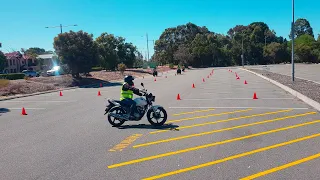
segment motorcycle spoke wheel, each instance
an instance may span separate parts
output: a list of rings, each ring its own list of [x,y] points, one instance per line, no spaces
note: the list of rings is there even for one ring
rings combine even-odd
[[[156,126],[161,126],[166,122],[167,118],[167,113],[165,109],[163,108],[158,108],[155,112],[150,109],[147,114],[147,118],[150,124]]]
[[[125,112],[122,108],[118,107],[115,107],[109,110],[111,111],[109,111],[108,115],[108,119],[109,123],[115,127],[118,127],[122,125],[125,121],[126,120],[119,119],[115,117],[110,116],[110,114],[109,113],[112,113],[122,115],[120,114],[125,114]]]

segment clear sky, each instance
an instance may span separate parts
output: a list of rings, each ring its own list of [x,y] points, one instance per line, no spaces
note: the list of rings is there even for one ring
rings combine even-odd
[[[47,50],[53,50],[53,38],[60,32],[59,28],[46,29],[45,26],[52,26],[77,24],[77,27],[67,27],[63,29],[64,32],[71,30],[77,31],[82,30],[93,34],[96,39],[102,32],[106,32],[125,37],[128,42],[133,42],[144,55],[146,51],[146,33],[148,33],[150,41],[158,39],[165,28],[172,27],[190,22],[194,23],[200,26],[205,26],[211,31],[219,33],[226,34],[229,29],[240,24],[247,25],[255,21],[262,21],[268,24],[270,28],[275,30],[277,34],[287,38],[290,31],[290,25],[292,18],[292,0],[286,0],[208,0],[0,0],[0,41],[3,44],[2,51],[6,52],[23,48],[36,47],[44,48]],[[320,4],[320,0],[295,0],[296,4],[296,18],[307,18],[310,22],[313,28],[315,36],[320,33],[320,15],[319,10]],[[150,58],[153,53],[152,41],[149,43]]]

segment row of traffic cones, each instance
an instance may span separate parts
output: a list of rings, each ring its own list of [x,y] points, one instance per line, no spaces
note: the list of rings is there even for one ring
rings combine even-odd
[[[253,99],[258,99],[257,94],[258,93],[254,92]],[[236,78],[238,81],[240,78],[237,73],[238,72],[235,72]],[[248,84],[248,83],[245,79],[244,84]],[[233,71],[229,69],[228,71],[231,72]]]

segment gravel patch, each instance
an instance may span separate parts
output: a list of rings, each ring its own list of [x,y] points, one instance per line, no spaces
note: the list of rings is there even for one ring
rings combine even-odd
[[[279,74],[277,73],[267,72],[263,70],[255,69],[247,69],[249,70],[260,74],[278,82],[293,89],[298,92],[320,103],[320,85],[306,80],[295,78],[294,84],[292,81],[292,77],[290,76]]]

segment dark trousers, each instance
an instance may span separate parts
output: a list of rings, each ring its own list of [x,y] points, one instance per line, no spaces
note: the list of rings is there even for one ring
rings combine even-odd
[[[123,99],[121,102],[121,103],[130,108],[130,115],[133,115],[134,110],[136,106],[136,102],[133,100],[129,98],[125,98],[127,99]]]

